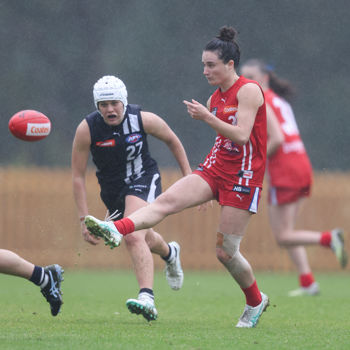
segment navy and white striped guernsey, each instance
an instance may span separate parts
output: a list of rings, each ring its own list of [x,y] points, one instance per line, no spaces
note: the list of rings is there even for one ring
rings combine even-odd
[[[127,185],[145,175],[152,173],[159,172],[156,162],[151,158],[148,147],[147,139],[147,135],[144,130],[141,115],[141,106],[129,104],[127,107],[123,122],[117,126],[111,126],[105,123],[102,116],[97,110],[86,117],[91,136],[91,144],[90,149],[93,161],[97,168],[96,176],[103,192],[109,188],[115,189]]]

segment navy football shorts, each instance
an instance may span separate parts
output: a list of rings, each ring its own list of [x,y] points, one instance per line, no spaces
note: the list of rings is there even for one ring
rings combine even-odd
[[[102,188],[100,193],[101,198],[108,210],[110,214],[117,210],[123,214],[118,218],[120,219],[124,216],[125,206],[125,197],[129,195],[135,196],[149,203],[153,202],[155,198],[159,196],[162,192],[161,185],[161,178],[159,173],[155,173],[153,174],[148,174],[130,182],[130,184],[124,184],[121,186]]]

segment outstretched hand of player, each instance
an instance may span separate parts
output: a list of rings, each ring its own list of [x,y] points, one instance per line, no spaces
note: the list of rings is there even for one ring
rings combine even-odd
[[[187,110],[193,119],[201,120],[205,121],[208,118],[212,116],[212,115],[205,106],[193,99],[192,98],[192,102],[191,102],[184,100],[183,103],[187,106]]]
[[[87,228],[85,224],[82,221],[81,225],[81,229],[82,235],[84,239],[84,240],[93,245],[97,245],[99,243],[100,239],[101,238],[96,237],[91,234],[90,233]]]

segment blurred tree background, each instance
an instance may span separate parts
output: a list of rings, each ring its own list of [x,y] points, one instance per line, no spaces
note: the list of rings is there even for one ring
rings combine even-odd
[[[1,124],[0,165],[69,166],[72,140],[77,126],[84,116],[93,111],[92,86],[103,75],[115,74],[124,81],[128,89],[130,103],[138,103],[145,109],[163,117],[179,136],[183,142],[193,166],[200,162],[212,146],[216,134],[204,124],[190,119],[181,100],[194,98],[204,104],[214,88],[208,85],[202,74],[201,56],[204,45],[217,34],[222,25],[232,25],[240,32],[239,41],[242,53],[241,61],[254,57],[262,58],[274,66],[277,74],[292,81],[298,92],[293,105],[300,130],[314,167],[319,170],[350,170],[350,124],[349,115],[350,105],[349,72],[350,45],[349,40],[350,28],[349,24],[350,2],[346,0],[177,0],[4,0],[0,0]],[[9,134],[7,123],[13,114],[22,109],[36,109],[50,117],[53,127],[51,135],[45,140],[35,143],[21,142]],[[175,166],[168,151],[151,140],[153,155],[161,166]]]

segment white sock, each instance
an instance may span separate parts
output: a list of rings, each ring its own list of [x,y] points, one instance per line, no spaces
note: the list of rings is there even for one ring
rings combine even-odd
[[[140,300],[144,300],[151,304],[152,305],[154,305],[154,296],[146,292],[141,292],[140,294],[139,292],[138,299]]]
[[[49,281],[49,277],[48,274],[45,273],[43,281],[40,285],[41,290],[42,289],[45,288]]]
[[[170,251],[171,249],[170,255],[168,261],[169,262],[173,262],[175,260],[177,253],[176,255],[176,250],[174,246],[170,245],[169,244]]]

